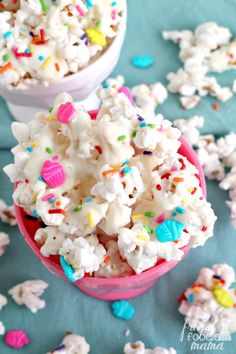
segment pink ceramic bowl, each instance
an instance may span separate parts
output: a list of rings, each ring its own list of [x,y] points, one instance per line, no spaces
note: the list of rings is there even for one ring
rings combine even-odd
[[[76,286],[81,290],[88,295],[99,299],[108,300],[116,300],[133,298],[145,292],[154,285],[155,282],[162,276],[169,271],[179,263],[179,261],[174,261],[168,262],[164,260],[159,260],[155,266],[139,275],[133,275],[126,277],[109,279],[105,278],[85,277],[73,283]],[[68,281],[60,264],[59,256],[51,256],[47,258],[40,253],[40,246],[35,242],[34,237],[36,230],[40,227],[40,223],[41,222],[27,219],[25,211],[21,208],[15,205],[16,218],[21,232],[26,242],[34,253],[47,268],[52,272]],[[206,185],[203,171],[201,167],[194,151],[184,139],[180,137],[181,145],[179,153],[184,156],[198,169],[200,184],[204,194],[206,197]],[[91,119],[96,119],[97,111],[90,111]],[[185,257],[189,250],[188,247],[183,247],[184,255]]]

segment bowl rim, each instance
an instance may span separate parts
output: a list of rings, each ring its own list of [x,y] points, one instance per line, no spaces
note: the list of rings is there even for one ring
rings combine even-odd
[[[94,277],[84,277],[74,282],[73,284],[85,282],[88,283],[93,283],[99,285],[99,283],[110,285],[119,284],[122,282],[123,284],[132,280],[140,280],[145,277],[153,275],[159,270],[163,268],[168,265],[177,265],[186,256],[190,249],[187,245],[181,248],[184,253],[181,259],[179,260],[166,261],[165,259],[159,259],[155,265],[139,274],[133,274],[129,276],[112,278]],[[42,255],[39,248],[34,240],[30,236],[25,226],[24,218],[23,220],[22,215],[23,211],[26,214],[23,208],[19,206],[14,203],[14,208],[16,216],[17,223],[21,233],[26,242],[33,252],[39,259],[49,270],[54,272],[58,275],[71,282],[65,275],[63,270],[61,266],[49,258]],[[187,155],[191,155],[191,157],[194,162],[190,162],[195,166],[199,173],[199,180],[202,191],[204,196],[207,196],[206,186],[206,182],[203,170],[198,159],[196,154],[192,148],[184,138],[180,136],[179,140],[181,143],[181,147],[185,149]],[[92,119],[96,119],[99,109],[87,111]],[[17,181],[14,185],[14,191],[17,186]],[[186,156],[187,160],[189,158]]]

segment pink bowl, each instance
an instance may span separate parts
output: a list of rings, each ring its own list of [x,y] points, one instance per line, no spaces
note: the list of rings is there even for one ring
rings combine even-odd
[[[109,279],[105,278],[85,277],[73,283],[72,283],[86,294],[95,298],[106,300],[116,300],[133,298],[145,292],[154,285],[155,282],[162,276],[169,271],[179,263],[179,261],[172,261],[168,262],[164,260],[159,260],[155,266],[139,275],[133,275],[126,277]],[[55,274],[69,281],[65,275],[60,264],[59,257],[57,256],[44,257],[40,252],[40,246],[35,242],[34,237],[36,231],[40,226],[40,222],[24,218],[27,215],[23,209],[16,205],[15,206],[16,218],[21,232],[26,242],[33,252],[48,269]],[[206,197],[206,185],[203,171],[195,153],[188,143],[182,138],[180,138],[181,144],[179,149],[179,153],[187,158],[199,171],[199,176],[198,176],[203,193]],[[97,110],[89,112],[92,120],[96,119]],[[182,249],[185,257],[189,250],[187,246]]]

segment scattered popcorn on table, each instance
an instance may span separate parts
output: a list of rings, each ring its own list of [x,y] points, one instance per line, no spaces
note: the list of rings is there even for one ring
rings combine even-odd
[[[236,41],[230,42],[232,36],[230,31],[225,27],[218,26],[215,22],[210,22],[199,25],[193,32],[189,30],[177,31],[163,31],[163,39],[170,40],[179,45],[180,49],[179,57],[183,64],[183,68],[178,69],[176,73],[171,72],[166,76],[169,81],[168,90],[173,93],[178,93],[183,97],[179,98],[184,109],[190,109],[196,106],[200,101],[200,97],[209,94],[221,101],[225,102],[231,98],[233,94],[232,90],[228,87],[221,87],[215,77],[207,75],[212,72],[223,72],[230,69],[235,68],[236,49]]]
[[[64,338],[61,344],[56,347],[56,348],[46,354],[88,354],[90,350],[90,347],[85,338],[71,333],[68,333]]]
[[[124,354],[176,354],[176,352],[174,348],[165,349],[161,347],[157,347],[153,349],[146,349],[144,343],[140,341],[137,341],[132,343],[127,343],[124,348]]]
[[[4,335],[5,333],[5,329],[4,325],[0,320],[0,335]]]
[[[26,333],[22,330],[16,329],[18,330],[11,330],[7,331],[5,336],[5,340],[4,340],[7,345],[15,349],[21,349],[28,344],[29,344],[29,339]]]
[[[8,292],[12,297],[15,302],[19,305],[24,305],[31,310],[32,313],[36,313],[39,310],[44,308],[46,304],[44,300],[40,299],[39,296],[43,294],[44,290],[48,287],[47,283],[41,280],[29,280],[15,286],[8,291]]]
[[[199,185],[198,170],[183,156],[178,154],[180,131],[161,115],[147,114],[136,105],[127,87],[121,85],[123,77],[108,80],[98,92],[101,104],[96,120],[92,120],[86,111],[73,103],[71,96],[65,93],[58,96],[48,115],[40,113],[28,125],[14,122],[12,128],[19,145],[12,149],[16,162],[3,168],[13,182],[18,182],[13,197],[15,203],[25,209],[26,213],[45,224],[45,228],[36,230],[35,240],[41,247],[41,253],[45,256],[60,255],[60,263],[67,277],[72,281],[88,276],[116,277],[130,275],[133,271],[138,274],[155,265],[161,257],[168,261],[181,259],[184,254],[181,248],[185,246],[196,247],[204,244],[213,234],[213,228],[216,218]],[[158,99],[160,84],[155,84],[152,89]],[[109,238],[113,241],[112,245],[107,243]]]
[[[8,246],[10,242],[10,238],[9,235],[4,232],[0,232],[0,255],[1,257],[4,253],[7,246],[7,244]]]
[[[0,293],[0,311],[1,311],[3,307],[7,305],[7,301],[8,302],[6,297]]]
[[[5,202],[1,199],[0,200],[0,220],[3,222],[8,224],[12,226],[16,225],[16,222],[14,208],[13,206],[7,206]]]
[[[185,315],[185,320],[190,327],[208,336],[212,336],[216,334],[227,335],[236,331],[236,293],[235,295],[236,282],[235,273],[232,267],[226,264],[217,264],[211,268],[202,268],[199,275],[192,287],[188,288],[181,297],[179,310],[181,314]]]

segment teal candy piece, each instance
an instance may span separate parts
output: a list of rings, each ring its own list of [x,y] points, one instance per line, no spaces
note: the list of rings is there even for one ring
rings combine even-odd
[[[145,55],[138,55],[140,56],[135,56],[132,58],[132,62],[133,66],[137,67],[138,68],[147,68],[153,65],[154,61],[154,60],[151,56]]]
[[[155,233],[157,238],[160,242],[168,242],[178,240],[181,236],[181,234],[185,226],[181,223],[173,219],[168,219],[164,221],[155,229]]]
[[[66,276],[70,281],[75,282],[76,280],[73,275],[74,271],[72,266],[66,262],[66,261],[63,256],[60,256],[60,263]]]
[[[113,315],[121,319],[125,320],[129,320],[133,317],[135,313],[135,309],[134,308],[129,302],[125,300],[120,300],[122,301],[116,301],[112,303],[112,309]]]

